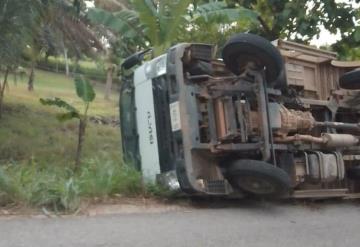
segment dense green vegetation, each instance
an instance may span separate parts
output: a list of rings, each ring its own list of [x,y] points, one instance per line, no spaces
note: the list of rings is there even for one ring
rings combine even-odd
[[[0,206],[5,206],[14,203],[26,206],[35,206],[46,207],[51,210],[59,211],[65,210],[71,212],[76,210],[80,205],[82,199],[89,198],[104,198],[115,195],[129,196],[144,195],[145,191],[142,186],[140,174],[129,167],[121,166],[115,161],[111,160],[107,157],[99,157],[85,160],[79,171],[75,173],[65,165],[62,166],[38,163],[34,161],[24,164],[11,163],[0,167]]]
[[[98,63],[93,60],[89,59],[85,59],[77,62],[70,60],[68,65],[69,67],[69,71],[73,73],[78,73],[86,75],[87,78],[100,82],[105,83],[106,77],[105,65],[99,61]],[[55,57],[51,56],[46,59],[44,58],[39,59],[37,63],[37,68],[51,72],[54,72],[62,74],[66,74],[66,63],[62,57]],[[117,79],[114,74],[114,79]]]
[[[116,194],[130,194],[134,195],[142,193],[140,178],[138,173],[122,165],[121,154],[120,135],[118,125],[107,125],[90,122],[86,134],[83,159],[81,168],[76,174],[73,169],[76,148],[78,127],[76,121],[64,123],[58,121],[55,116],[63,111],[42,106],[38,99],[43,97],[61,96],[80,108],[84,107],[81,100],[76,97],[73,80],[63,75],[41,71],[35,71],[38,75],[36,82],[38,87],[36,92],[28,93],[26,80],[19,78],[16,87],[11,76],[9,83],[10,87],[5,99],[4,115],[0,123],[0,204],[17,203],[33,206],[49,206],[53,208],[72,210],[79,206],[80,198],[110,196]],[[114,95],[112,101],[105,101],[100,97],[95,99],[89,112],[90,116],[96,116],[108,119],[116,119],[117,112],[117,100]],[[103,95],[103,88],[101,84],[95,89],[99,95]]]

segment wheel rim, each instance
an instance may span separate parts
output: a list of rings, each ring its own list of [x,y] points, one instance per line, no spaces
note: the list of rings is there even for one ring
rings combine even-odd
[[[242,58],[240,59],[238,59],[237,62],[239,65],[239,70],[241,73],[246,70],[246,68],[263,69],[265,66],[261,60],[261,59],[258,58],[253,56],[248,55],[244,55],[240,57]],[[244,62],[245,61],[247,62]]]

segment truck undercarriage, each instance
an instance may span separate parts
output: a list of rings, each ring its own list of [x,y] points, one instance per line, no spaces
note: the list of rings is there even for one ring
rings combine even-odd
[[[326,100],[308,96],[303,87],[296,85],[289,85],[280,53],[268,42],[255,35],[241,34],[231,39],[222,51],[224,60],[214,59],[214,51],[212,46],[199,44],[181,44],[171,48],[166,56],[166,72],[151,77],[155,129],[159,168],[157,176],[161,182],[174,185],[174,177],[183,192],[198,195],[243,195],[250,194],[269,197],[293,197],[300,198],[345,197],[354,198],[360,196],[360,179],[358,166],[360,158],[360,116],[357,101],[359,96],[357,92],[332,87]],[[146,144],[142,144],[141,133],[139,137],[139,169],[145,169],[147,157],[143,151]],[[136,103],[137,128],[144,114]],[[123,143],[125,147],[133,137],[129,136]],[[136,84],[132,89],[136,99]],[[147,117],[151,118],[150,110]]]

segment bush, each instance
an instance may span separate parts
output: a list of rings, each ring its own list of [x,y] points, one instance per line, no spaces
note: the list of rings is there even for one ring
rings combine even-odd
[[[82,165],[81,171],[80,175],[78,179],[82,195],[86,197],[104,197],[111,196],[116,194],[120,194],[128,196],[136,196],[142,193],[143,189],[142,187],[141,176],[138,172],[131,168],[127,166],[123,166],[116,165],[111,161],[102,161],[97,158],[95,159],[90,159],[87,163]]]
[[[79,64],[77,64],[70,62],[69,64],[69,68],[71,73],[75,71],[77,73],[86,75],[86,77],[92,80],[94,80],[104,82],[106,81],[106,71],[104,67],[103,66],[99,66],[94,63],[89,63],[84,61],[80,61]],[[59,59],[58,61],[50,57],[46,62],[45,59],[38,60],[37,64],[38,68],[49,71],[54,72],[60,72],[65,73],[65,63],[63,60]],[[118,82],[116,78],[114,78],[114,82]]]
[[[85,161],[78,173],[74,173],[71,169],[57,166],[45,166],[32,162],[29,164],[12,164],[0,167],[0,204],[5,205],[12,203],[20,204],[32,207],[45,207],[55,211],[75,211],[80,205],[81,199],[86,198],[98,197],[103,198],[112,196],[118,194],[129,196],[136,196],[143,193],[143,188],[140,174],[131,168],[108,160],[104,161],[96,158]]]

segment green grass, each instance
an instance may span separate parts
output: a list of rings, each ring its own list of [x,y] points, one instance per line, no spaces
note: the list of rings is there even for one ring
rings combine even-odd
[[[86,134],[81,168],[75,173],[73,169],[77,140],[78,124],[76,120],[64,123],[59,122],[55,117],[59,109],[40,105],[39,98],[54,97],[59,97],[81,107],[83,102],[76,97],[73,80],[63,75],[36,70],[35,84],[35,92],[28,92],[25,78],[19,80],[16,86],[10,76],[9,87],[5,95],[3,118],[0,121],[0,204],[5,205],[9,203],[22,204],[28,206],[44,206],[56,210],[75,210],[83,198],[106,197],[116,194],[130,195],[134,196],[144,192],[139,173],[127,167],[122,164],[120,131],[118,127],[89,123]],[[97,97],[89,112],[90,116],[102,116],[108,118],[118,118],[117,96],[115,92],[110,101],[103,100],[103,87],[99,84],[96,88]]]
[[[89,159],[85,160],[79,172],[75,173],[72,170],[57,166],[42,165],[32,162],[25,165],[17,165],[12,164],[0,167],[0,203],[6,205],[14,203],[26,206],[43,207],[56,211],[75,211],[80,205],[82,199],[87,198],[101,198],[113,196],[118,194],[132,196],[143,194],[143,189],[140,174],[129,167],[121,166],[115,162],[108,160],[104,161],[103,157],[102,159]]]
[[[81,60],[78,62],[79,66],[89,69],[97,69],[100,67],[92,60]],[[50,56],[48,59],[48,62],[55,63],[60,63],[65,64],[65,61],[63,57],[54,57]],[[70,60],[70,64],[73,64],[73,61]],[[100,69],[102,69],[101,67]]]
[[[13,76],[9,76],[9,89],[6,93],[6,101],[10,103],[23,103],[31,106],[35,108],[41,108],[39,102],[39,98],[54,97],[58,97],[68,101],[78,107],[82,107],[83,105],[81,99],[77,98],[75,94],[75,89],[73,79],[64,75],[40,70],[36,70],[35,75],[34,91],[30,93],[27,89],[27,77],[19,78],[17,84],[15,85]],[[104,84],[93,82],[97,95],[95,100],[92,104],[89,114],[91,115],[112,116],[118,116],[118,93],[114,91],[110,97],[110,101],[104,100]],[[2,79],[3,75],[0,75],[0,79]]]
[[[58,163],[71,162],[75,155],[78,128],[76,120],[64,123],[59,122],[56,118],[56,114],[61,110],[41,105],[38,98],[55,97],[59,97],[66,100],[79,107],[82,107],[82,102],[75,94],[73,80],[61,75],[40,71],[36,71],[35,92],[28,92],[26,88],[26,83],[20,81],[16,87],[10,81],[10,90],[6,93],[5,97],[3,118],[0,121],[0,160],[7,161],[7,160],[22,161],[34,159],[49,163]],[[86,135],[86,139],[84,149],[84,157],[89,157],[100,153],[105,152],[110,159],[121,162],[121,141],[119,128],[110,126],[100,125],[89,123]],[[97,96],[88,113],[92,115],[116,118],[118,114],[117,102],[115,100],[109,101],[103,100],[101,88],[96,88]]]
[[[76,65],[74,61],[70,60],[69,61],[69,67],[70,71],[74,71],[75,70],[84,74],[93,79],[98,80],[103,83],[105,82],[106,78],[106,72],[105,65],[101,63],[96,63],[95,61],[91,60],[87,59],[89,60],[80,60]],[[46,70],[60,72],[64,72],[65,70],[65,62],[63,58],[61,57],[49,57],[47,61],[43,58],[38,61],[38,64],[39,68],[42,68]],[[116,82],[116,78],[114,78],[115,80]]]

